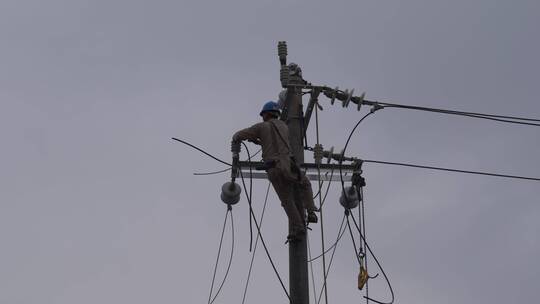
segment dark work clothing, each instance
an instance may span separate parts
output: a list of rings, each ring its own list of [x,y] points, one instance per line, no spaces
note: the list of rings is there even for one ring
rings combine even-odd
[[[267,170],[268,178],[272,184],[292,225],[292,234],[305,230],[304,213],[304,208],[310,211],[316,210],[313,199],[311,184],[304,174],[293,173],[291,169],[291,154],[289,142],[289,133],[287,125],[283,121],[276,119],[270,119],[270,120],[256,124],[250,127],[236,132],[233,137],[233,141],[250,140],[255,141],[259,141],[262,147],[262,157],[264,162],[275,161],[275,166]]]

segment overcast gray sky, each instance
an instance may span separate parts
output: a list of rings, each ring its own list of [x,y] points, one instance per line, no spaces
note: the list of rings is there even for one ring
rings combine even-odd
[[[538,88],[540,84],[540,2],[487,0],[431,1],[252,1],[2,0],[0,4],[0,304],[206,303],[225,209],[218,196],[227,174],[197,178],[192,172],[222,169],[222,165],[187,147],[169,140],[174,136],[187,140],[228,161],[231,133],[259,121],[258,112],[265,101],[276,98],[280,88],[276,41],[287,40],[290,60],[301,65],[307,81],[367,92],[367,98],[398,103],[539,118]],[[398,303],[502,303],[535,302],[540,280],[540,241],[539,182],[522,181],[365,164],[367,235],[392,282]],[[540,128],[387,108],[364,121],[347,150],[361,158],[415,163],[540,177]],[[236,247],[231,273],[216,303],[240,303],[250,255],[247,204],[244,197],[234,208]],[[330,303],[358,303],[362,298],[356,287],[357,266],[349,238],[338,247],[328,282]],[[281,275],[287,281],[286,217],[272,191],[262,230]],[[361,113],[330,104],[322,98],[321,142],[340,149]],[[258,251],[246,303],[287,303],[262,250]],[[343,213],[338,203],[338,183],[331,189],[324,214],[327,243],[333,242]],[[371,296],[383,300],[390,299],[382,276],[370,282]],[[254,207],[260,213],[267,182],[255,182]],[[313,230],[313,253],[320,252],[320,226]],[[316,287],[321,289],[321,266],[315,262]],[[223,262],[228,258],[230,233],[226,234]],[[218,280],[226,266],[219,265]]]

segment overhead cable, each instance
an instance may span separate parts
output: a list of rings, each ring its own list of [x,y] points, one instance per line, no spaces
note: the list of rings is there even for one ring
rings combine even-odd
[[[212,281],[208,300],[208,304],[212,304],[215,300],[219,294],[228,276],[232,262],[232,260],[234,253],[234,226],[232,210],[229,206],[225,215],[225,219],[223,225],[217,256],[214,269]],[[231,224],[232,238],[231,251],[229,260],[226,272],[221,283],[218,289],[213,298],[212,299],[212,294],[216,276],[217,271],[217,267],[219,262],[222,246],[227,220],[229,213],[231,218]]]
[[[255,224],[257,231],[262,243],[269,261],[278,279],[285,294],[289,300],[290,301],[291,300],[290,296],[276,267],[267,247],[263,237],[261,233],[261,230],[252,208],[251,207],[251,199],[248,195],[247,193],[247,189],[242,171],[241,170],[239,171],[243,186],[244,190],[244,192],[248,200],[248,203],[250,207],[249,210]]]
[[[372,101],[365,101],[366,103],[373,104],[377,104],[386,107],[398,108],[414,110],[431,112],[454,115],[459,115],[478,118],[490,119],[503,122],[521,124],[537,126],[540,126],[540,124],[536,123],[526,123],[528,122],[540,122],[540,119],[527,118],[521,117],[500,115],[488,114],[473,112],[460,111],[437,108],[425,107],[421,106],[407,105],[392,103]]]
[[[364,159],[363,162],[368,163],[373,163],[391,165],[410,167],[426,169],[444,171],[462,173],[489,176],[508,178],[515,179],[529,180],[536,181],[540,181],[540,178],[533,177],[529,177],[513,175],[500,174],[487,172],[476,171],[456,169],[440,167],[429,166],[413,164],[407,163],[393,162],[374,160],[368,160]]]
[[[259,234],[257,234],[257,235],[252,253],[250,264],[247,277],[243,295],[242,300],[242,304],[244,304],[246,299],[247,291],[251,276],[255,255],[257,249],[259,238]],[[261,215],[259,220],[261,227],[263,222],[266,206],[267,204],[270,187],[270,182],[268,182],[268,186],[266,192],[265,199],[262,210]]]
[[[217,161],[223,164],[230,166],[232,166],[231,164],[220,159],[214,156],[200,148],[196,147],[196,146],[187,142],[183,140],[178,139],[173,137],[171,139],[182,143],[191,147],[199,151]]]

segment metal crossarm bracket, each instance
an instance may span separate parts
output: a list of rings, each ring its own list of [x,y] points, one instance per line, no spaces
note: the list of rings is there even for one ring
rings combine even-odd
[[[306,173],[306,177],[310,180],[319,180],[319,175],[317,171],[317,166],[320,170],[320,181],[341,181],[340,174],[340,166],[343,177],[343,181],[350,181],[353,173],[357,167],[355,165],[347,164],[320,164],[318,165],[314,163],[305,163],[300,166]],[[240,161],[239,166],[244,177],[259,179],[267,179],[267,175],[264,169],[264,162],[256,162]]]

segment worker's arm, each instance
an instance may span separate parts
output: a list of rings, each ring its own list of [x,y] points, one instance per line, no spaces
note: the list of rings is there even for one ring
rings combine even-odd
[[[239,142],[243,140],[247,140],[256,143],[260,142],[260,132],[262,125],[262,123],[258,123],[248,128],[243,129],[235,133],[232,138],[233,142]]]

